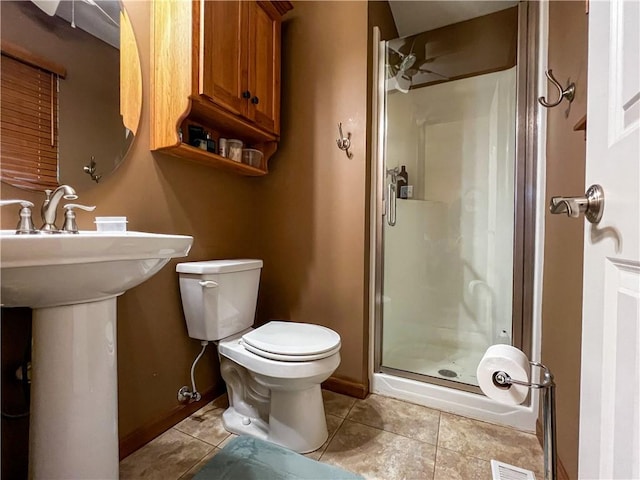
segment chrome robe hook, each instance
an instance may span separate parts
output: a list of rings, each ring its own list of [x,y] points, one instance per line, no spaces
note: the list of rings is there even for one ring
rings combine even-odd
[[[342,123],[338,123],[339,137],[336,141],[339,149],[345,151],[348,158],[350,159],[353,157],[353,153],[349,152],[350,144],[350,139],[352,133],[348,132],[347,137],[344,137],[342,130]]]
[[[560,84],[554,77],[551,69],[547,71],[544,73],[549,80],[558,90],[559,97],[557,101],[553,103],[548,103],[544,96],[538,97],[538,102],[543,106],[547,108],[551,108],[556,106],[560,104],[565,97],[570,103],[573,101],[575,94],[575,83],[571,82],[564,90]]]

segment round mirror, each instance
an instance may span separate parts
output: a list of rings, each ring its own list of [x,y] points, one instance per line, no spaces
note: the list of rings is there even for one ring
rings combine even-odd
[[[21,188],[41,190],[60,184],[69,184],[78,191],[87,189],[101,181],[120,165],[131,147],[139,122],[142,96],[140,64],[136,42],[126,11],[118,0],[76,0],[68,1],[48,0],[1,1],[2,75],[2,181]],[[34,122],[26,111],[34,94],[21,91],[31,82],[24,80],[27,67],[51,75],[38,88],[45,93],[35,101],[51,105],[37,106],[42,119]],[[18,69],[12,80],[9,67],[11,62]],[[35,157],[28,165],[26,158]]]

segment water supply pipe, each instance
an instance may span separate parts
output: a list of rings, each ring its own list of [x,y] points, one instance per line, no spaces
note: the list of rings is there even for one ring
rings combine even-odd
[[[205,340],[201,341],[202,349],[194,361],[191,367],[190,373],[191,383],[191,391],[188,386],[184,386],[179,389],[177,396],[179,403],[192,402],[199,401],[201,398],[201,394],[197,391],[195,379],[195,369],[196,365],[203,355],[209,342]]]

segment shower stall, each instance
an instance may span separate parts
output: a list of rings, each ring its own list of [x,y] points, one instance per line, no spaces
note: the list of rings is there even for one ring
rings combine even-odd
[[[534,120],[533,91],[537,13],[534,6],[524,3],[465,22],[377,44],[377,92],[374,104],[377,126],[375,165],[372,186],[372,294],[372,391],[494,422],[531,430],[537,413],[534,398],[524,406],[507,407],[495,405],[480,393],[475,370],[488,346],[498,343],[513,344],[531,356],[533,343],[533,251],[535,223],[535,140],[531,126]]]

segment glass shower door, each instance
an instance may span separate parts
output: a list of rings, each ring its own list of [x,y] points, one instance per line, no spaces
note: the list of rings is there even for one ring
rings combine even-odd
[[[477,386],[476,367],[488,346],[495,343],[511,343],[513,298],[516,111],[516,66],[496,72],[432,84],[417,88],[404,88],[393,71],[386,78],[384,164],[387,213],[383,224],[381,301],[381,369],[419,377],[423,376]],[[387,66],[397,48],[387,42]],[[404,167],[408,177],[406,181],[399,173]]]

